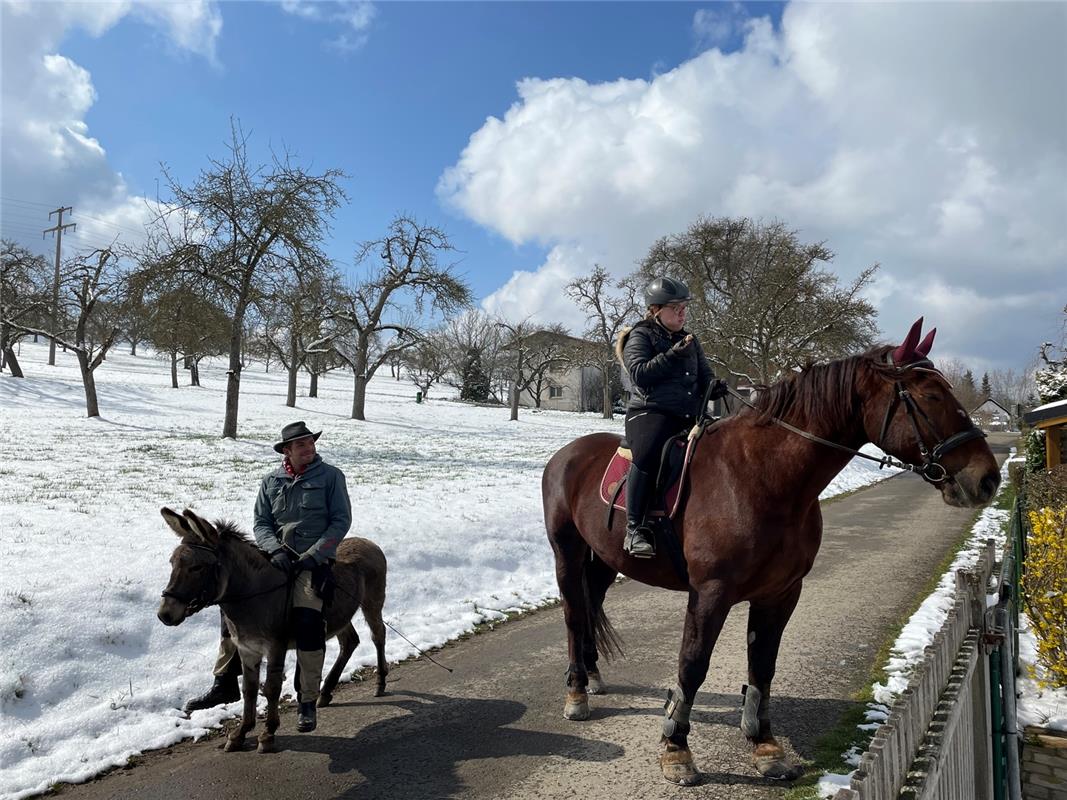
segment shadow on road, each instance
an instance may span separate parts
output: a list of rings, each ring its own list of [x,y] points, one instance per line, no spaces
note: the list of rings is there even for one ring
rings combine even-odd
[[[555,756],[570,760],[604,762],[623,756],[622,747],[585,737],[526,731],[506,727],[522,717],[527,707],[522,703],[506,700],[458,698],[418,692],[402,692],[390,700],[374,702],[373,706],[391,706],[409,713],[372,724],[350,739],[310,735],[278,737],[278,746],[281,751],[321,753],[329,757],[328,770],[332,773],[359,772],[366,780],[339,796],[351,800],[375,798],[459,797],[466,787],[457,769],[462,762],[483,761],[485,769],[506,771],[506,762],[493,764],[492,760],[516,756]],[[337,705],[356,707],[373,704],[357,702]]]

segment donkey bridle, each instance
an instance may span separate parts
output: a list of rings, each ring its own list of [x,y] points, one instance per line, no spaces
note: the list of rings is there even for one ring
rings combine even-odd
[[[897,459],[887,454],[880,458],[817,436],[794,426],[777,417],[770,417],[774,423],[808,440],[879,463],[880,467],[890,466],[915,473],[934,486],[951,478],[940,460],[946,453],[974,439],[985,438],[986,434],[974,425],[972,420],[970,427],[943,439],[929,417],[915,401],[901,381],[894,382],[894,394],[888,405],[877,444],[884,451],[882,446],[898,402],[902,402],[913,428],[923,464],[914,464]],[[929,359],[923,359],[897,368],[902,373],[912,369],[940,374]],[[918,423],[919,418],[923,420],[936,442],[932,449],[927,448]],[[758,407],[731,388],[727,387],[730,394],[745,405],[759,413]]]
[[[214,555],[214,576],[210,583],[206,582],[200,592],[194,596],[187,595],[165,589],[161,593],[162,598],[171,598],[186,605],[185,617],[191,616],[204,608],[220,603],[248,599],[273,592],[288,585],[288,578],[283,582],[268,589],[242,595],[225,595],[213,597],[218,587],[220,564],[218,558],[218,550],[212,547],[188,542],[182,542],[185,546],[206,551]]]

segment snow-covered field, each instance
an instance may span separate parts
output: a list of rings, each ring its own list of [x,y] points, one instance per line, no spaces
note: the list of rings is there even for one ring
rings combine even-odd
[[[873,732],[888,718],[889,709],[906,687],[914,671],[924,657],[924,651],[944,624],[955,601],[955,575],[958,570],[971,568],[978,563],[988,539],[994,539],[998,558],[1005,546],[1005,529],[1011,512],[990,506],[983,510],[966,541],[932,593],[926,598],[904,626],[893,646],[885,670],[887,677],[885,684],[876,683],[872,686],[874,702],[868,704],[864,729]],[[1042,725],[1067,731],[1067,689],[1040,689],[1031,675],[1035,669],[1036,642],[1024,614],[1020,614],[1020,660],[1023,674],[1017,681],[1019,728],[1029,724]],[[826,774],[820,780],[818,788],[821,798],[831,798],[842,786],[849,786],[850,774]],[[1021,458],[1014,457],[1005,461],[1001,471],[1001,492],[1007,484],[1009,463]],[[844,756],[854,766],[858,766],[860,753],[850,752]]]
[[[160,506],[191,507],[209,518],[230,517],[248,528],[259,478],[278,463],[271,447],[283,425],[300,418],[323,433],[318,450],[346,473],[354,511],[353,533],[376,540],[390,558],[386,620],[423,649],[444,643],[509,610],[527,610],[557,597],[552,560],[542,529],[540,472],[553,451],[577,436],[600,430],[621,431],[621,420],[605,421],[599,415],[521,411],[519,423],[509,422],[507,409],[471,407],[446,398],[453,392],[434,386],[429,402],[416,405],[413,385],[378,376],[369,386],[366,423],[350,421],[351,377],[337,372],[320,383],[320,398],[299,397],[296,410],[284,406],[285,376],[254,364],[242,376],[239,440],[221,440],[225,365],[204,363],[201,387],[170,388],[168,365],[149,355],[114,353],[96,373],[102,419],[85,419],[83,392],[73,355],[58,353],[56,368],[46,366],[47,345],[24,343],[20,350],[26,379],[0,376],[0,584],[0,797],[15,798],[42,792],[55,782],[84,780],[141,752],[202,734],[238,711],[238,704],[183,716],[182,701],[208,687],[218,636],[218,613],[210,608],[175,628],[165,628],[154,614],[169,573],[168,557],[177,542],[158,514]],[[893,474],[867,461],[853,461],[823,495],[854,489]],[[357,625],[363,642],[350,663],[353,669],[373,663],[373,650],[361,618]],[[414,654],[411,646],[390,632],[386,655],[394,661]]]

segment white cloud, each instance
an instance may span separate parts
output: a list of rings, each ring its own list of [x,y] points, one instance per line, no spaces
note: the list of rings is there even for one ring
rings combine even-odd
[[[327,48],[343,53],[355,51],[364,46],[368,40],[370,27],[377,14],[377,7],[368,0],[338,0],[334,2],[325,2],[321,0],[282,0],[281,7],[284,12],[300,17],[313,22],[326,23],[342,28],[337,35],[324,43]]]
[[[742,31],[749,18],[748,13],[739,2],[717,4],[714,8],[701,8],[695,12],[692,25],[698,44],[702,47],[721,47],[727,45],[735,35]]]
[[[559,299],[561,284],[598,260],[619,274],[629,271],[657,237],[682,230],[700,213],[777,218],[837,250],[836,269],[847,278],[875,261],[883,264],[880,325],[892,339],[925,310],[942,317],[940,342],[977,357],[1024,361],[1067,298],[1063,280],[1067,257],[1067,6],[1060,4],[801,4],[788,5],[778,31],[765,19],[747,20],[744,46],[731,54],[712,49],[655,78],[590,84],[575,78],[526,78],[517,84],[518,99],[502,118],[489,118],[438,182],[440,197],[470,218],[517,243],[537,242],[550,249],[544,266],[516,276],[485,302],[487,308],[506,306],[515,314],[574,315]],[[1020,315],[1019,324],[995,323],[988,314]],[[693,29],[716,20],[699,16]]]
[[[98,38],[127,16],[132,15],[163,32],[174,47],[213,60],[223,21],[217,6],[211,2],[28,3],[4,1],[0,7],[2,18],[2,54],[3,80],[0,163],[5,201],[3,235],[22,240],[36,248],[41,248],[40,233],[30,237],[29,231],[47,226],[47,208],[61,204],[73,206],[78,229],[70,235],[72,247],[108,244],[119,233],[128,241],[152,214],[144,199],[131,194],[123,177],[109,164],[105,146],[94,137],[85,119],[97,98],[90,73],[59,51],[67,33],[78,28]]]

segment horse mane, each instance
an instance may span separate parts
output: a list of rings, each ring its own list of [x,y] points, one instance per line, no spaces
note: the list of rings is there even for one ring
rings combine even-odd
[[[808,363],[798,372],[794,372],[760,392],[754,403],[755,410],[745,409],[749,415],[756,414],[756,425],[768,425],[775,417],[799,426],[818,424],[822,427],[839,428],[847,426],[857,411],[856,405],[857,395],[853,389],[859,372],[867,367],[882,376],[896,369],[886,362],[886,354],[892,349],[892,345],[881,345],[862,354],[820,364]]]

